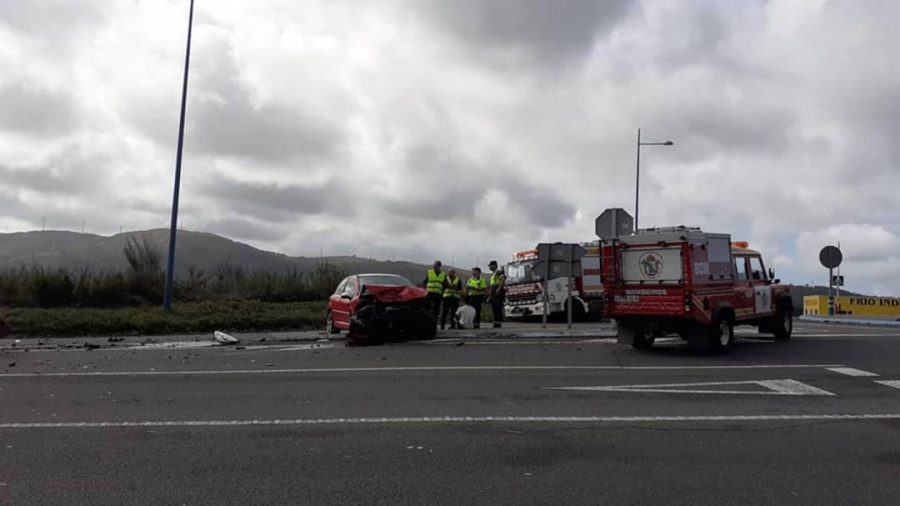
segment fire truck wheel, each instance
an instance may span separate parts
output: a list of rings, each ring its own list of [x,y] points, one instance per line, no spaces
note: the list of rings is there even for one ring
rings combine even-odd
[[[581,322],[587,320],[587,314],[584,307],[580,301],[574,301],[574,304],[572,306],[572,322]],[[567,300],[565,310],[567,315],[569,302]],[[564,320],[566,317],[564,315]]]
[[[724,312],[719,312],[713,320],[710,328],[710,332],[708,346],[709,351],[716,353],[722,353],[727,351],[730,347],[734,340],[734,327],[730,315]]]
[[[632,346],[636,349],[640,349],[644,350],[649,349],[653,346],[655,340],[655,336],[653,332],[653,328],[651,326],[644,324],[636,324],[634,327],[634,336]]]
[[[772,324],[773,333],[777,341],[778,340],[787,340],[791,337],[793,328],[792,315],[792,309],[791,305],[782,303],[780,304],[773,323]]]

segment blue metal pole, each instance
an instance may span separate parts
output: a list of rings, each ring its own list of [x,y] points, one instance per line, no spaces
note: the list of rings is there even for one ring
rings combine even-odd
[[[179,196],[184,132],[190,60],[192,25],[194,6],[194,0],[190,0],[190,9],[184,71],[181,107],[176,159],[175,176],[171,219],[168,258],[165,283],[164,304],[164,311],[171,312],[172,289],[176,242],[176,234],[178,219]]]

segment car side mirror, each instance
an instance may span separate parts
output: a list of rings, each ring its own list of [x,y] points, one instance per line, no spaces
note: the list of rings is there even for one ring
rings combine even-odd
[[[775,274],[774,269],[770,267],[768,270],[769,277],[770,279],[774,279],[775,278]]]

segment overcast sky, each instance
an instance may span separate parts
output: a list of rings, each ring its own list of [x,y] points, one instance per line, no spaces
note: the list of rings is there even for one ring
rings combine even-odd
[[[732,234],[763,250],[782,278],[802,284],[828,281],[816,255],[823,244],[841,242],[848,288],[871,293],[900,295],[900,31],[900,2],[872,0],[669,1],[521,0],[197,0],[184,151],[181,222],[186,229],[208,231],[290,255],[351,254],[429,262],[437,257],[466,267],[547,241],[593,240],[593,219],[606,207],[622,207],[633,213],[636,128],[642,127],[646,141],[674,140],[675,146],[642,148],[641,226],[689,225]],[[168,226],[189,0],[0,0],[0,201],[3,232],[50,228],[106,234]]]

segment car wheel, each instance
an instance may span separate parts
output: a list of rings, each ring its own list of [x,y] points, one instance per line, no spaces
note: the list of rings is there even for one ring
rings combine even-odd
[[[731,317],[726,313],[720,312],[713,320],[710,329],[708,345],[708,351],[715,353],[724,353],[730,348],[734,340],[734,325]]]
[[[332,312],[328,310],[326,318],[326,332],[329,334],[340,334],[340,329],[335,326]]]
[[[776,313],[775,319],[772,324],[773,332],[776,340],[787,340],[791,338],[793,327],[792,316],[792,306],[788,304],[782,303]]]
[[[654,345],[655,337],[652,326],[644,324],[637,324],[634,328],[634,337],[632,345],[635,349],[639,349],[644,350],[649,349]]]

